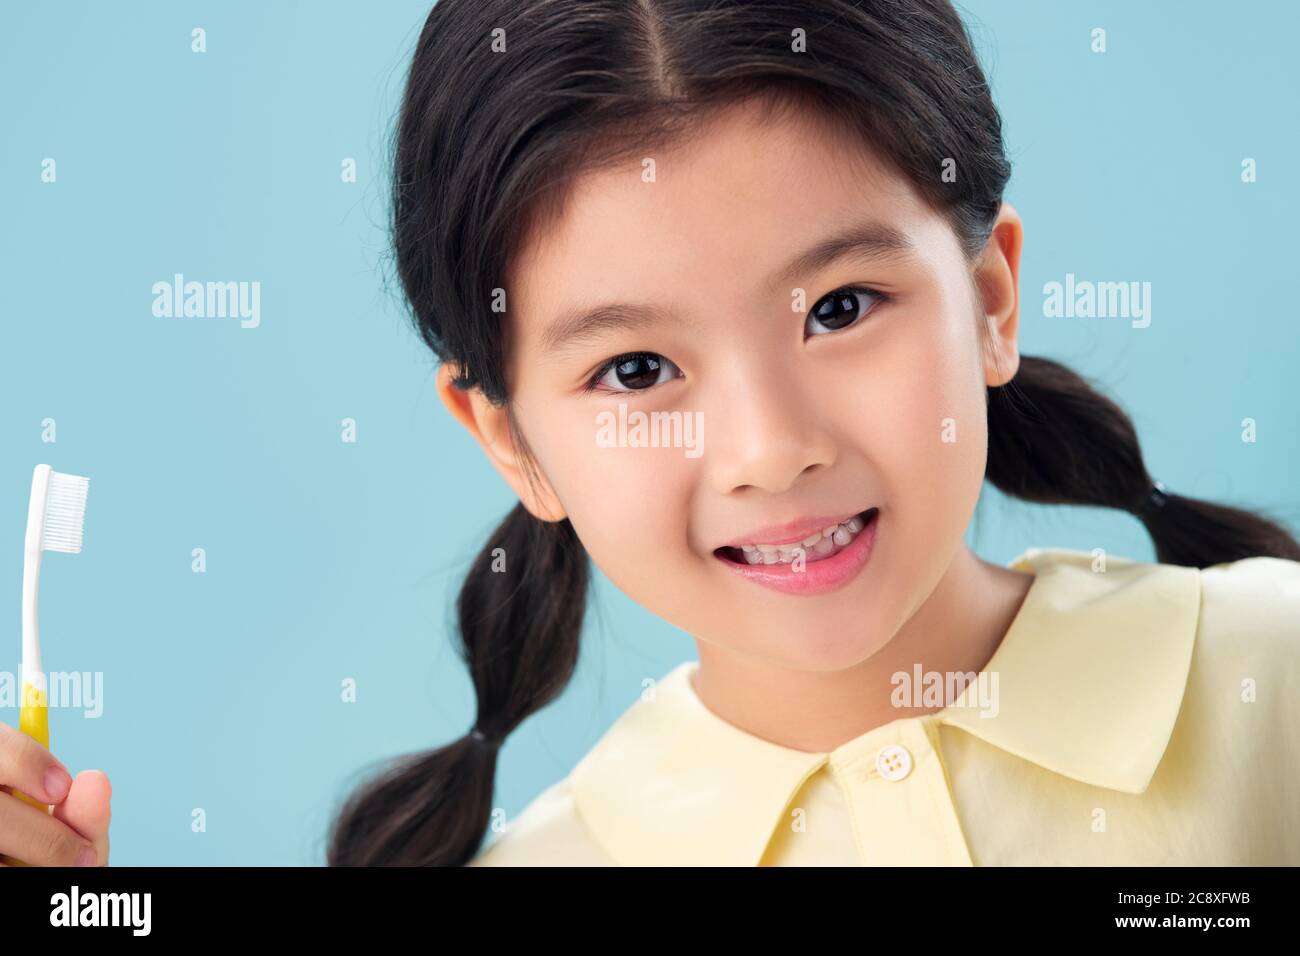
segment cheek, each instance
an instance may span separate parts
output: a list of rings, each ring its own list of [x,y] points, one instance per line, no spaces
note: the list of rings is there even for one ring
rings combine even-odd
[[[908,326],[907,333],[892,337],[888,347],[873,364],[872,406],[881,410],[857,427],[868,431],[859,445],[873,455],[875,468],[887,485],[888,501],[930,547],[962,534],[975,506],[982,486],[987,450],[987,420],[983,374],[972,320],[934,308]]]
[[[628,447],[604,447],[597,441],[596,404],[592,405],[590,420],[572,421],[557,429],[553,420],[546,422],[537,449],[543,468],[594,564],[621,590],[650,605],[636,589],[654,585],[673,564],[668,557],[686,548],[684,521],[699,459],[687,458],[682,448]],[[657,563],[660,572],[646,574]]]

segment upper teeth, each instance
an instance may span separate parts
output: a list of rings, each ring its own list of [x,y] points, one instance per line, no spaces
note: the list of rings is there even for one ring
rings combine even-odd
[[[741,549],[747,562],[751,564],[760,564],[791,563],[801,551],[821,555],[829,553],[834,547],[847,545],[852,537],[865,526],[861,517],[854,516],[841,523],[829,525],[800,542],[778,545],[761,543],[741,545]]]

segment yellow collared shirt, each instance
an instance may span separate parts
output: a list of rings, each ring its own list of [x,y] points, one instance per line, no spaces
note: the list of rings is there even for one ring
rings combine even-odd
[[[997,676],[995,709],[974,688],[942,711],[890,721],[824,754],[790,749],[744,732],[707,710],[689,684],[697,662],[681,663],[627,709],[566,777],[540,793],[469,865],[867,865],[1298,865],[1300,857],[1300,563],[1262,556],[1201,569],[1109,557],[1100,572],[1090,551],[1032,548],[1009,565],[1036,575],[1025,601],[983,674]]]

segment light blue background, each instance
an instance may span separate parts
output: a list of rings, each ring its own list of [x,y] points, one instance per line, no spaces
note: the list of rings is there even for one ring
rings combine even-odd
[[[71,769],[104,768],[114,785],[114,864],[321,864],[332,809],[367,762],[448,741],[472,722],[472,690],[449,641],[452,601],[471,558],[512,502],[507,486],[435,399],[432,357],[411,332],[385,262],[386,142],[427,0],[379,3],[6,3],[0,26],[0,574],[0,669],[18,673],[21,546],[31,469],[38,461],[91,478],[84,553],[47,555],[41,602],[46,669],[104,672],[104,716],[51,712],[52,749]],[[1152,472],[1175,491],[1273,511],[1299,529],[1295,298],[1300,137],[1295,121],[1297,5],[989,0],[965,4],[1004,119],[1015,172],[1007,197],[1024,216],[1023,349],[1063,360],[1095,379],[1133,413]],[[638,693],[641,681],[695,655],[690,639],[631,603],[598,574],[580,670],[565,697],[516,731],[501,754],[497,802],[512,815],[573,765]],[[1154,552],[1140,525],[1125,514],[1009,503],[990,490],[969,539],[985,558],[1005,563],[1030,546],[1101,547],[1149,561]],[[262,324],[153,318],[151,285],[173,275],[262,282]],[[1070,271],[1081,279],[1151,281],[1153,324],[1042,317],[1042,285]],[[1089,52],[1091,27],[1108,29],[1108,53]],[[191,27],[207,29],[208,53],[190,53]],[[1259,182],[1240,183],[1241,158],[1258,160]],[[191,548],[207,548],[207,574],[190,573]],[[343,678],[359,681],[359,702],[339,703]],[[339,441],[342,418],[358,420],[358,443]],[[342,158],[357,159],[359,182],[340,181]],[[1240,421],[1258,420],[1258,443],[1240,441]],[[44,157],[57,159],[57,184],[39,181]],[[57,444],[41,443],[43,418],[57,420]],[[190,832],[193,808],[207,811],[207,833]]]

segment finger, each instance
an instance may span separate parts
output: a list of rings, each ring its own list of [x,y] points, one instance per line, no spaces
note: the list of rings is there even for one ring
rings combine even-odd
[[[0,724],[0,782],[49,804],[58,804],[66,797],[71,785],[71,774],[44,746],[26,734],[6,724]]]
[[[43,810],[31,806],[12,796],[0,796],[0,852],[34,866],[62,866],[93,865],[98,858],[97,848],[72,828]],[[82,850],[88,851],[86,863],[80,863]]]
[[[111,815],[111,785],[106,774],[97,770],[86,770],[77,775],[66,799],[54,807],[52,816],[66,824],[95,847],[97,856],[96,866],[107,864],[109,846],[109,827]]]

